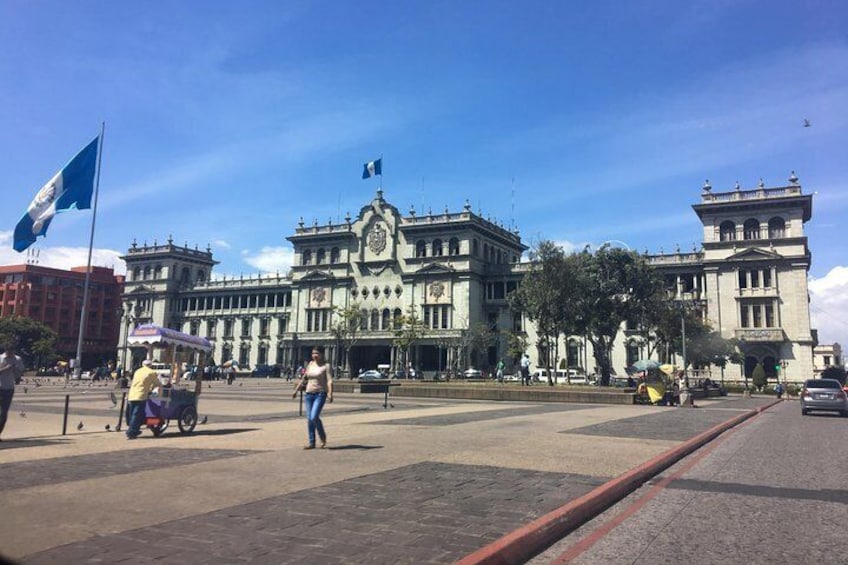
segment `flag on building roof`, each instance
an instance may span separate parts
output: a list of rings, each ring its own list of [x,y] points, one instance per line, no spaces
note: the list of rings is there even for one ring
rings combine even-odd
[[[23,217],[17,225],[14,232],[13,248],[20,253],[36,242],[37,236],[45,236],[51,221],[56,213],[74,209],[90,209],[98,154],[99,135],[80,152],[38,191]]]
[[[372,161],[371,161],[364,164],[364,169],[362,175],[362,179],[367,179],[377,175],[381,175],[381,162],[382,158]]]

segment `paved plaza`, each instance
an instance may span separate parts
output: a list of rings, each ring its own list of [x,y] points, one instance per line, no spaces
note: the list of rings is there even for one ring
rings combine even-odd
[[[119,420],[120,392],[114,405],[111,387],[80,386],[67,389],[54,385],[19,387],[0,449],[0,505],[13,520],[0,520],[0,546],[3,556],[25,563],[238,563],[451,563],[717,424],[766,403],[768,399],[727,398],[701,401],[697,409],[564,403],[498,402],[394,397],[384,410],[381,396],[339,392],[324,412],[329,448],[304,451],[306,425],[285,381],[244,379],[231,386],[218,381],[205,388],[199,402],[200,419],[207,421],[185,437],[172,428],[158,439],[148,432],[132,443],[114,430]],[[65,395],[70,395],[67,435],[61,435]]]

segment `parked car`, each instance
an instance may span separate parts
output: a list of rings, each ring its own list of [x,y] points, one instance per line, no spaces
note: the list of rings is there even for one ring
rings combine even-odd
[[[518,382],[521,380],[520,379],[519,375],[513,374],[504,374],[503,378],[504,382]]]
[[[381,371],[375,370],[374,369],[365,371],[358,376],[358,381],[369,381],[378,380],[386,378]]]
[[[848,398],[839,381],[832,379],[809,379],[805,381],[800,397],[801,405],[802,415],[806,415],[811,411],[835,411],[840,413],[844,417],[848,417]]]
[[[472,378],[483,378],[483,373],[479,369],[469,368],[462,373],[463,377],[467,379]]]
[[[275,376],[275,366],[266,364],[261,364],[255,366],[251,372],[250,376],[253,377],[265,378]]]

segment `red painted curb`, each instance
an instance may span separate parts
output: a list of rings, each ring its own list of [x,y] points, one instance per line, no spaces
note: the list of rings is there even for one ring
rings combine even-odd
[[[622,499],[645,482],[731,428],[782,401],[777,400],[771,403],[736,416],[653,458],[603,485],[491,543],[458,561],[456,565],[516,565],[527,561],[580,526]]]

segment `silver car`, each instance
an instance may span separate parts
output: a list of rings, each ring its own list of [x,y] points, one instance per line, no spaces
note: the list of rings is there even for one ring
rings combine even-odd
[[[844,417],[848,417],[848,397],[843,389],[841,384],[836,380],[830,379],[809,379],[805,381],[800,400],[801,400],[802,415],[806,415],[811,411],[815,410],[828,411],[837,411]]]

